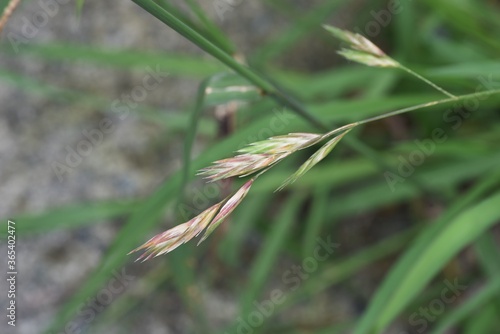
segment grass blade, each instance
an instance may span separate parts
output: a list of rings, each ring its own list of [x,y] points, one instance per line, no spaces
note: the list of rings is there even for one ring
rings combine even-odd
[[[97,223],[101,221],[119,216],[128,215],[132,212],[136,202],[126,201],[128,202],[109,202],[89,203],[78,205],[73,205],[49,210],[39,214],[29,214],[16,216],[16,221],[21,222],[16,227],[16,232],[22,234],[47,232],[58,229],[71,229]],[[0,239],[7,235],[6,231],[0,231]]]
[[[478,237],[488,228],[497,222],[500,217],[500,212],[497,207],[500,203],[500,192],[474,206],[456,217],[456,213],[468,205],[484,192],[498,183],[497,175],[491,176],[475,188],[465,197],[460,200],[436,223],[426,229],[402,257],[388,275],[372,300],[367,311],[362,318],[356,329],[355,333],[360,334],[376,332],[382,332],[391,322],[418,293],[446,262],[450,259],[461,249]]]
[[[497,277],[496,279],[488,283],[479,291],[474,294],[474,295],[461,305],[444,316],[432,331],[431,334],[444,334],[453,326],[476,312],[481,310],[490,300],[497,299],[500,292],[500,278]]]

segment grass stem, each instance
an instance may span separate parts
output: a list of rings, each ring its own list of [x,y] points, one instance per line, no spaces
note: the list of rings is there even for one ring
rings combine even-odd
[[[426,83],[437,90],[451,98],[456,98],[456,96],[447,91],[424,77],[405,66],[400,64],[399,63],[399,68],[400,68],[410,74],[417,78]]]

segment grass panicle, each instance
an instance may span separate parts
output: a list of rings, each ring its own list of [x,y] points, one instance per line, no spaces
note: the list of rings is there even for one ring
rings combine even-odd
[[[350,49],[344,49],[339,53],[348,59],[370,66],[400,68],[430,84],[450,97],[449,99],[427,103],[414,108],[406,108],[387,113],[340,127],[324,134],[304,133],[291,133],[287,135],[277,136],[253,143],[237,151],[238,154],[232,157],[216,161],[210,166],[202,169],[197,173],[212,182],[235,177],[244,177],[259,173],[246,183],[231,197],[220,202],[189,221],[157,235],[132,252],[145,249],[145,253],[139,258],[145,260],[167,253],[200,234],[202,230],[207,229],[198,244],[204,241],[230,214],[244,199],[255,179],[264,173],[294,152],[310,147],[327,139],[330,139],[306,161],[275,190],[280,191],[301,177],[326,157],[342,139],[346,135],[356,126],[411,111],[450,101],[456,101],[462,99],[452,95],[399,63],[387,55],[373,43],[361,35],[329,26],[323,26],[332,34],[349,45]]]
[[[457,97],[439,86],[390,57],[386,54],[378,47],[362,35],[327,25],[322,26],[337,38],[347,43],[350,48],[344,48],[337,53],[347,59],[356,62],[372,67],[398,68],[406,72],[429,85],[449,97],[453,98]]]
[[[137,259],[145,261],[160,255],[168,253],[200,234],[206,228],[205,233],[198,243],[198,245],[206,239],[231,213],[244,199],[256,178],[271,168],[277,163],[296,151],[307,148],[343,131],[343,133],[338,135],[329,141],[315,153],[291,176],[277,190],[281,190],[289,184],[294,182],[327,156],[336,145],[356,124],[354,123],[324,134],[304,133],[291,133],[287,135],[271,137],[266,140],[253,143],[237,151],[241,153],[233,157],[216,161],[213,165],[200,170],[198,175],[202,175],[210,181],[216,181],[236,177],[245,177],[260,172],[242,186],[233,196],[218,203],[189,221],[179,225],[155,236],[139,247],[135,249],[130,253],[145,249],[145,252]],[[217,215],[213,218],[217,211]]]

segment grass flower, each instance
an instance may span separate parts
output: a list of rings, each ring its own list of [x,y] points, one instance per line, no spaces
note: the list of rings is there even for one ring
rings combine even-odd
[[[215,181],[237,176],[244,177],[270,167],[296,151],[313,145],[323,138],[321,134],[301,133],[292,133],[287,135],[272,137],[265,140],[253,143],[244,148],[237,151],[239,153],[243,153],[234,157],[216,161],[213,165],[203,169],[198,173],[211,181]]]
[[[451,98],[456,98],[456,96],[447,91],[424,77],[398,62],[390,57],[374,44],[362,35],[330,26],[324,24],[324,28],[337,38],[347,43],[350,48],[345,48],[338,52],[342,56],[347,59],[353,61],[372,67],[379,67],[398,68],[406,72],[429,85],[444,94]]]
[[[349,60],[364,64],[368,66],[377,67],[392,67],[396,68],[401,66],[398,62],[387,55],[383,51],[370,41],[361,35],[326,25],[323,27],[339,39],[347,43],[350,48],[345,50],[345,48],[338,52],[342,56]]]
[[[313,145],[323,138],[321,134],[301,133],[291,133],[287,135],[272,137],[268,139],[249,144],[248,146],[238,151],[239,153],[256,154],[264,153],[269,154],[290,153],[290,154],[296,151]]]
[[[216,161],[213,165],[201,170],[198,174],[203,176],[211,182],[237,176],[246,176],[252,174],[272,165],[289,155],[287,153],[273,154],[269,154],[242,154],[234,157]]]
[[[198,243],[198,246],[202,242],[223,222],[234,210],[242,201],[248,193],[255,179],[253,178],[244,184],[232,197],[227,200],[222,208],[217,215],[212,221],[206,230],[205,233]]]
[[[196,237],[205,229],[205,232],[198,244],[204,241],[230,215],[246,196],[256,178],[285,158],[295,152],[309,147],[328,139],[328,141],[300,166],[297,171],[287,178],[277,190],[281,190],[301,177],[328,155],[347,133],[357,126],[364,123],[360,121],[333,130],[324,134],[304,133],[290,133],[286,135],[271,137],[265,140],[252,143],[238,151],[236,156],[216,161],[210,166],[200,170],[198,174],[203,176],[210,181],[214,181],[236,177],[243,177],[258,173],[249,181],[244,184],[236,193],[211,207],[189,221],[179,225],[155,236],[132,252],[146,250],[138,259],[145,261],[154,257],[170,252],[190,240]],[[426,79],[419,76],[388,56],[377,46],[361,35],[328,26],[324,27],[338,38],[348,43],[350,49],[344,49],[338,53],[349,59],[369,66],[386,67],[397,67],[403,69],[425,81]],[[436,86],[440,90],[445,91]]]
[[[238,176],[243,177],[260,172],[243,185],[234,195],[216,204],[192,219],[155,236],[139,247],[129,253],[146,250],[137,260],[145,261],[160,255],[168,253],[190,240],[196,237],[205,229],[205,232],[198,245],[206,239],[234,210],[245,198],[256,178],[280,161],[294,152],[307,148],[336,135],[315,153],[291,176],[280,186],[279,190],[298,179],[330,153],[335,146],[357,123],[353,123],[324,134],[302,133],[291,133],[287,135],[271,137],[265,140],[253,143],[237,151],[237,156],[216,161],[213,165],[201,170],[197,175],[202,175],[211,181],[225,179]]]
[[[202,231],[206,229],[205,233],[198,243],[198,245],[206,239],[234,210],[241,202],[247,194],[253,182],[253,178],[242,186],[233,196],[218,203],[209,208],[187,222],[176,226],[153,237],[145,243],[132,251],[129,254],[142,250],[146,250],[136,261],[142,260],[143,262],[160,255],[168,253],[185,243],[198,236]]]
[[[342,134],[335,137],[329,141],[325,144],[317,151],[305,162],[300,166],[298,170],[287,179],[276,191],[280,191],[288,185],[294,182],[327,156],[340,141],[350,130],[350,129]]]
[[[170,229],[155,236],[139,247],[131,251],[129,254],[145,249],[145,251],[136,261],[141,260],[145,261],[157,256],[168,253],[172,251],[184,243],[199,235],[212,220],[212,219],[219,209],[222,203],[217,203],[197,216],[186,222]]]

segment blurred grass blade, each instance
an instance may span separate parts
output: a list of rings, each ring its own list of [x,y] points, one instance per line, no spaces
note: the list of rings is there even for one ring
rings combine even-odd
[[[181,185],[179,190],[178,205],[179,205],[183,199],[185,189],[191,172],[190,168],[192,148],[196,135],[198,127],[199,120],[203,111],[205,97],[207,88],[210,81],[210,77],[201,82],[198,88],[196,100],[193,110],[191,113],[189,127],[186,132],[184,142],[183,160],[182,177]]]
[[[322,223],[326,222],[327,209],[329,201],[329,187],[317,187],[312,196],[309,212],[307,219],[307,223],[304,227],[305,231],[302,243],[302,256],[306,257],[313,253],[317,238],[320,234]]]
[[[271,322],[285,310],[324,291],[329,288],[338,284],[348,279],[364,268],[393,254],[404,248],[415,235],[420,226],[415,227],[383,239],[375,244],[366,247],[354,253],[338,259],[334,259],[331,263],[324,263],[321,268],[299,286],[296,290],[289,290],[285,296],[285,302],[276,306],[273,316],[265,319],[264,326],[267,322]]]
[[[272,225],[271,229],[257,257],[253,262],[248,283],[241,298],[241,310],[242,314],[248,313],[253,306],[252,302],[257,298],[258,299],[265,282],[271,271],[273,270],[275,262],[283,245],[292,231],[292,226],[297,220],[302,201],[304,200],[304,193],[294,193],[287,201],[283,207],[280,214],[276,220]]]
[[[232,102],[243,102],[247,103],[257,101],[263,98],[259,90],[247,80],[234,72],[222,72],[212,77],[207,88],[205,99],[205,106],[211,106],[225,104]]]
[[[76,5],[77,15],[79,19],[81,16],[82,11],[85,1],[86,0],[76,0]]]
[[[484,307],[480,312],[476,312],[472,318],[471,316],[464,325],[463,334],[493,333],[500,325],[500,320],[498,317],[498,310],[494,304],[489,304]]]
[[[489,176],[486,180],[471,191],[466,197],[461,199],[459,204],[454,205],[438,222],[428,227],[400,259],[386,278],[372,299],[367,311],[363,316],[355,331],[356,334],[362,334],[376,332],[383,332],[396,316],[401,313],[408,304],[425,286],[434,275],[459,251],[468,244],[472,242],[500,219],[500,193],[497,193],[455,217],[456,213],[470,203],[469,201],[499,182],[498,175]]]
[[[305,36],[313,29],[319,29],[319,23],[325,20],[338,8],[345,3],[345,1],[339,0],[330,0],[328,1],[320,2],[317,6],[305,14],[299,9],[299,16],[290,20],[291,24],[285,31],[270,39],[268,43],[256,50],[254,55],[251,57],[257,64],[263,64],[269,61],[288,50],[298,41]],[[293,7],[288,5],[284,6],[287,8]]]
[[[242,251],[245,250],[245,246],[252,229],[253,225],[263,217],[267,207],[271,202],[272,199],[270,193],[266,193],[258,196],[252,196],[249,194],[248,199],[245,200],[245,205],[241,206],[239,210],[235,211],[233,220],[238,222],[237,224],[233,224],[231,229],[227,230],[227,235],[222,239],[218,248],[219,255],[225,262],[234,267],[241,264],[240,260]]]
[[[446,334],[450,328],[476,312],[481,312],[486,304],[493,299],[496,300],[500,294],[500,276],[489,282],[466,301],[462,304],[441,318],[437,325],[431,332],[431,334]]]
[[[54,101],[73,104],[73,107],[88,107],[82,109],[89,109],[93,108],[107,110],[111,115],[109,99],[96,95],[68,89],[55,86],[48,82],[39,82],[34,80],[30,77],[2,71],[0,69],[0,80],[9,84],[26,94],[31,94],[50,99]],[[144,120],[148,120],[164,127],[170,130],[180,130],[184,131],[189,125],[189,120],[186,114],[173,111],[168,111],[149,107],[141,104],[135,111],[137,116]],[[199,131],[206,135],[214,134],[216,126],[214,121],[210,120],[199,120]]]
[[[185,0],[185,1],[201,22],[206,29],[206,33],[212,37],[212,40],[217,41],[217,44],[223,48],[227,53],[231,54],[235,54],[235,47],[222,31],[220,30],[218,26],[213,23],[207,16],[196,0]]]
[[[274,90],[272,86],[253,72],[251,69],[237,61],[230,55],[189,26],[180,20],[173,14],[161,7],[151,0],[131,0],[154,16],[205,51],[210,54],[235,71],[259,87],[267,91],[272,91]]]
[[[42,213],[36,214],[17,215],[15,220],[21,222],[16,227],[16,232],[22,234],[47,232],[59,229],[70,229],[98,223],[101,221],[130,214],[137,202],[133,201],[121,202],[108,202],[105,201],[97,203],[87,203],[62,207],[48,210]],[[6,231],[0,231],[0,238],[7,236]]]
[[[479,262],[482,266],[487,275],[492,279],[496,277],[500,277],[500,250],[496,242],[493,234],[489,233],[485,233],[481,238],[479,238],[475,244],[475,249],[478,256]]]
[[[128,70],[133,69],[145,70],[148,67],[155,66],[172,75],[179,75],[200,78],[216,74],[225,68],[215,61],[198,56],[183,54],[142,51],[131,50],[105,49],[93,46],[72,43],[62,44],[55,43],[33,44],[23,45],[23,51],[22,56],[26,55],[38,57],[48,61],[65,62],[71,62],[80,61],[101,66],[106,66]],[[4,53],[3,56],[20,57],[16,52],[8,43],[0,43],[0,50]]]
[[[131,0],[167,25],[208,53],[261,89],[263,94],[267,94],[277,101],[285,105],[305,119],[319,128],[323,129],[327,129],[320,121],[301,106],[297,101],[276,89],[273,84],[269,82],[249,67],[239,62],[234,58],[209,40],[200,34],[191,27],[180,20],[173,14],[159,6],[151,0]]]
[[[191,264],[196,262],[194,248],[185,247],[171,254],[170,255],[170,267],[175,273],[172,277],[177,291],[180,295],[187,309],[194,319],[196,319],[194,326],[194,332],[202,334],[209,334],[213,333],[209,326],[209,322],[205,311],[204,310],[202,296],[197,280],[198,273],[195,271],[197,267]]]

